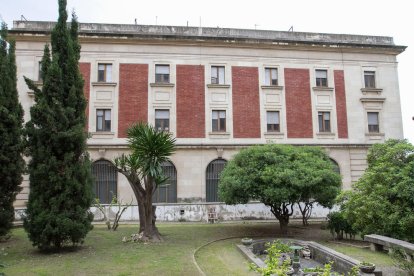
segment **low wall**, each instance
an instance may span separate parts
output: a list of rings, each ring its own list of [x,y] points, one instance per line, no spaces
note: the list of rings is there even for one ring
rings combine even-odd
[[[157,207],[156,211],[157,221],[174,221],[207,222],[211,208],[215,209],[215,215],[219,221],[246,220],[274,220],[275,218],[268,207],[261,203],[252,203],[235,205],[200,203],[179,203],[175,204],[155,204]],[[136,221],[139,219],[138,210],[138,206],[134,205],[129,207],[122,215],[121,221]],[[325,218],[329,212],[329,209],[316,205],[314,206],[311,218]],[[103,219],[102,213],[95,207],[91,207],[91,211],[94,215],[95,221],[99,221]],[[25,208],[16,208],[15,213],[15,217],[17,221],[21,220],[24,213]],[[292,218],[301,218],[301,214],[298,207],[295,206]],[[118,209],[117,207],[112,207],[108,212],[109,217],[114,217]]]

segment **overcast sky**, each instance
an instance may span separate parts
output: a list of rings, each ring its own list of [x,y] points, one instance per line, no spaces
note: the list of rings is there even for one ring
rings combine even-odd
[[[398,56],[399,70],[400,91],[404,129],[404,137],[414,143],[414,89],[409,80],[414,77],[413,65],[409,61],[414,62],[414,35],[408,26],[414,26],[414,16],[410,1],[404,0],[383,1],[375,0],[350,0],[346,1],[324,0],[258,0],[254,1],[212,0],[201,1],[193,0],[149,0],[145,1],[133,0],[68,0],[67,8],[70,13],[74,9],[80,22],[97,23],[111,23],[134,24],[135,18],[139,24],[178,25],[202,26],[209,27],[261,29],[287,31],[292,25],[294,31],[307,32],[356,34],[387,36],[394,36],[394,42],[398,45],[408,46],[405,52]],[[55,21],[57,17],[57,0],[0,0],[0,19],[6,22],[11,29],[14,20],[20,20],[23,15],[27,20],[46,21]]]

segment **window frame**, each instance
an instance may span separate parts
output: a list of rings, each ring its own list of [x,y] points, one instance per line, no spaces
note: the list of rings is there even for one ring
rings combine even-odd
[[[96,132],[109,132],[111,131],[112,123],[112,114],[111,109],[103,108],[98,108],[100,109],[96,109]],[[102,115],[98,115],[98,111],[99,112],[101,111],[103,112]],[[107,113],[109,113],[109,120],[107,120]],[[100,122],[99,118],[101,118],[101,125],[100,127]],[[108,123],[109,121],[109,125]]]
[[[378,88],[376,86],[376,71],[372,70],[364,70],[364,87],[368,89]],[[369,78],[370,77],[372,78]]]
[[[326,69],[315,69],[315,81],[316,87],[328,87],[328,70]],[[318,77],[318,72],[323,72],[327,75],[324,77]]]
[[[367,121],[368,133],[374,133],[379,134],[380,132],[380,116],[379,112],[373,111],[367,111]],[[370,124],[370,114],[376,114],[376,118],[377,124]]]
[[[269,133],[276,133],[280,132],[280,111],[276,110],[266,110],[266,131]],[[274,124],[271,124],[269,121],[269,113],[276,113],[277,115],[277,119],[278,123]]]
[[[168,109],[155,109],[154,116],[155,120],[154,121],[154,126],[157,131],[171,132],[170,131],[170,110]],[[160,112],[164,112],[167,111],[168,113],[168,118],[157,118],[157,113],[159,114]]]
[[[171,69],[169,64],[155,64],[155,83],[166,84],[172,83],[170,81]],[[162,68],[168,68],[168,73],[158,73],[157,70]]]
[[[226,110],[212,110],[211,115],[212,116],[211,119],[212,126],[211,127],[213,133],[221,133],[226,132],[227,126],[227,121],[226,123],[227,117]],[[213,119],[215,118],[214,114],[217,113],[217,119]],[[215,120],[217,121],[216,127],[215,129],[215,124],[214,122]],[[221,118],[220,115],[221,115],[224,114],[224,118]],[[221,120],[222,119],[224,120]]]
[[[331,112],[329,111],[318,111],[318,125],[319,133],[331,133],[332,131],[332,123],[331,125],[332,119]],[[327,121],[325,117],[326,113],[329,117]]]
[[[98,63],[97,78],[97,82],[106,83],[112,82],[112,74],[113,64],[111,63],[107,63],[101,62],[103,63]],[[100,69],[101,66],[103,66],[103,70]],[[101,73],[102,71],[102,75]]]
[[[104,159],[100,159],[92,163],[92,174],[95,178],[93,186],[94,196],[99,199],[101,204],[110,204],[113,196],[117,197],[118,193],[118,173],[116,168],[113,163],[109,161]]]
[[[278,68],[272,67],[265,67],[265,85],[270,86],[278,86],[279,84]],[[275,71],[276,73],[276,77],[274,80],[272,77],[272,72]],[[275,83],[272,82],[276,81],[275,82]]]
[[[225,66],[219,65],[212,65],[211,68],[211,76],[210,78],[211,84],[216,85],[224,85],[225,83]],[[214,77],[213,70],[214,68],[216,72],[215,75]],[[215,79],[215,81],[212,80]]]
[[[227,164],[227,160],[222,158],[218,158],[211,161],[207,166],[205,172],[205,188],[206,202],[219,202],[218,189],[218,185],[220,177],[220,175],[224,168]]]
[[[44,80],[43,72],[42,67],[42,61],[38,61],[38,82],[43,82]]]

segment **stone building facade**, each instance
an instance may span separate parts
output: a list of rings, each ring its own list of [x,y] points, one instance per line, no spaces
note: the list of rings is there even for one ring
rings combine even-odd
[[[128,202],[133,194],[124,176],[114,172],[110,162],[122,153],[127,153],[126,129],[134,122],[143,121],[155,125],[158,129],[171,132],[176,139],[178,149],[164,169],[170,177],[170,183],[158,191],[156,197],[161,220],[176,220],[183,218],[194,220],[206,218],[207,206],[214,206],[221,210],[221,216],[226,219],[249,217],[267,217],[271,213],[258,203],[236,207],[226,206],[217,202],[217,176],[227,161],[242,148],[257,144],[271,143],[322,146],[337,165],[342,177],[343,189],[349,189],[365,170],[367,149],[373,144],[392,138],[403,138],[396,55],[404,51],[405,47],[396,45],[391,37],[290,32],[192,27],[98,24],[81,24],[79,31],[82,48],[80,66],[85,82],[85,95],[89,103],[87,109],[89,138],[88,146],[91,157],[95,161],[93,169],[96,177],[96,192],[103,202],[108,201],[111,192]],[[41,81],[39,69],[44,46],[48,41],[53,22],[16,21],[10,33],[17,42],[18,89],[27,120],[34,100],[32,91],[27,88],[22,76]],[[28,198],[29,184],[26,177],[15,207],[23,207]],[[131,212],[130,218],[136,217],[136,210]]]

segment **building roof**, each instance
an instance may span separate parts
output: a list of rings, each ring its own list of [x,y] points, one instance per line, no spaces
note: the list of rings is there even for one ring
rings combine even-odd
[[[207,41],[212,41],[224,43],[265,44],[298,46],[300,45],[332,47],[378,48],[392,50],[398,54],[404,51],[407,46],[401,46],[395,45],[392,37],[384,36],[359,35],[318,33],[262,30],[223,28],[174,26],[150,25],[118,24],[85,23],[79,23],[79,33],[80,37],[99,38],[119,38],[137,40],[147,40],[151,39],[162,40],[188,40],[200,42]],[[15,35],[28,34],[38,35],[50,33],[56,22],[34,21],[14,21],[14,25],[10,33]]]

